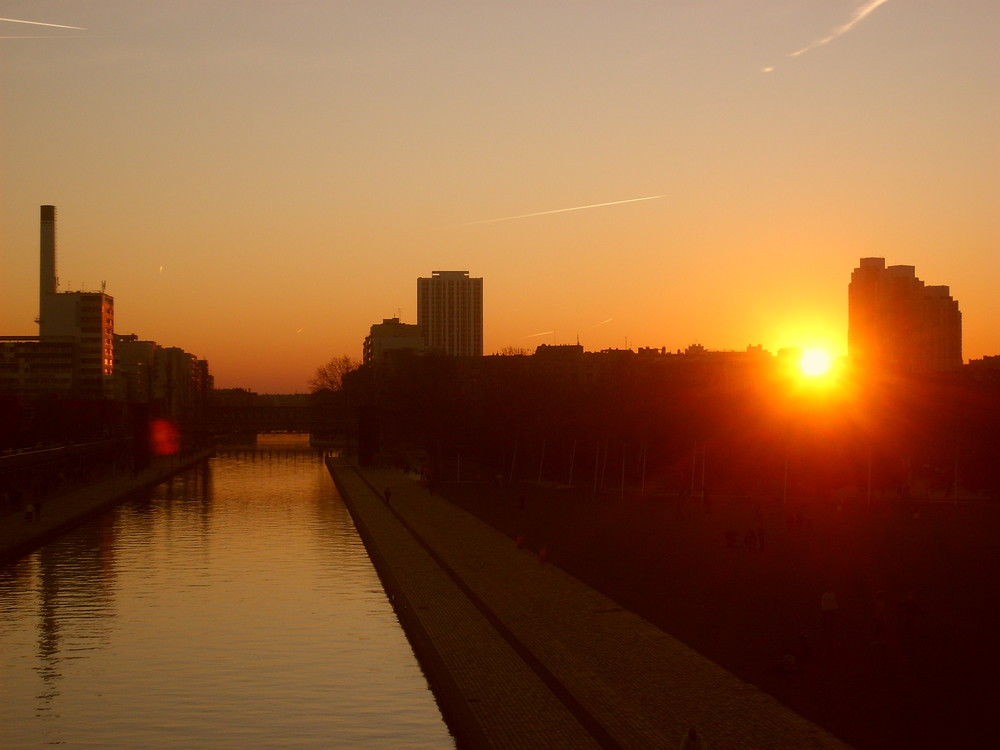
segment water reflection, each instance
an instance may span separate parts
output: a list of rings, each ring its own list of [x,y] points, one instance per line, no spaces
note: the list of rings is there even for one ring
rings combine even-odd
[[[452,743],[348,515],[317,455],[302,452],[274,450],[245,455],[225,455],[134,500],[0,572],[0,680],[5,698],[0,704],[0,745],[15,747],[65,743],[111,747],[453,747]]]

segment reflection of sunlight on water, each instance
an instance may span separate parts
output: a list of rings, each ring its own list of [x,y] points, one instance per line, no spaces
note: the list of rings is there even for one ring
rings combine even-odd
[[[222,455],[203,468],[183,475],[1,571],[0,606],[5,614],[0,633],[0,679],[6,699],[0,703],[0,746],[23,746],[43,741],[136,747],[401,747],[450,747],[454,746],[345,508],[317,454],[269,452],[255,458]],[[264,446],[308,446],[308,435],[267,435]]]
[[[302,448],[304,449],[309,447],[309,434],[297,433],[258,433],[256,437],[256,445],[261,448],[280,448],[284,447],[293,448]]]

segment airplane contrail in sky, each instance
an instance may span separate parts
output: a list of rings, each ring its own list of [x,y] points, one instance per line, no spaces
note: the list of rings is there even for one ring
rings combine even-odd
[[[4,18],[0,18],[0,22],[6,22],[17,23],[41,26],[59,28],[81,30],[86,30],[85,27],[79,27],[73,26],[31,21],[18,19]]]
[[[526,214],[506,217],[475,221],[462,224],[458,226],[466,226],[507,221],[524,218],[588,209],[622,204],[641,201],[646,201],[666,197],[663,195],[656,195],[645,197],[628,199],[603,203],[595,204],[552,210]]]
[[[592,329],[610,322],[614,320],[613,318],[609,318],[596,324],[590,327]]]
[[[837,27],[824,37],[815,41],[804,47],[789,54],[788,57],[797,57],[826,44],[847,33],[877,8],[889,0],[865,0],[862,2],[858,2],[852,15],[847,22]],[[769,73],[775,70],[775,66],[763,67],[761,72]]]
[[[547,332],[535,333],[537,334],[532,334],[525,336],[525,338],[529,338],[543,336],[552,334],[555,331],[545,331]]]
[[[826,36],[789,55],[791,57],[796,57],[832,41],[846,33],[852,29],[878,7],[889,0],[867,0],[856,7],[850,19],[844,24],[836,28]]]

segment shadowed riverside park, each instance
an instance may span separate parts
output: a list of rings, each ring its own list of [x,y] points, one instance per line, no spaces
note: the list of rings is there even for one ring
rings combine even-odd
[[[381,369],[345,377],[344,395],[359,404],[359,463],[421,472],[426,489],[484,520],[540,564],[557,566],[841,739],[859,748],[917,748],[973,744],[991,734],[1000,651],[995,634],[1000,625],[998,465],[995,437],[1000,414],[996,379],[972,368],[952,373],[899,374],[848,368],[823,380],[805,381],[778,360],[619,352],[589,355],[576,347],[539,349],[534,355],[471,359],[397,356]]]
[[[992,714],[997,700],[996,671],[1000,656],[996,635],[1000,622],[998,534],[1000,530],[1000,509],[983,503],[883,505],[795,503],[782,508],[780,502],[721,496],[703,502],[662,496],[602,495],[534,484],[498,488],[484,482],[438,482],[434,491],[490,524],[534,554],[544,548],[547,564],[558,566],[858,748],[905,748],[975,746],[994,733]],[[837,609],[834,622],[824,625],[821,598],[827,587],[835,593]],[[737,532],[731,547],[726,532]]]

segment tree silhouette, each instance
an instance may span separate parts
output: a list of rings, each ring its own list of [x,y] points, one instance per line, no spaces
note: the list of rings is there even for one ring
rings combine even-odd
[[[335,357],[322,366],[318,367],[315,374],[309,383],[313,393],[324,391],[338,392],[342,390],[345,376],[361,367],[361,362],[346,355]]]

